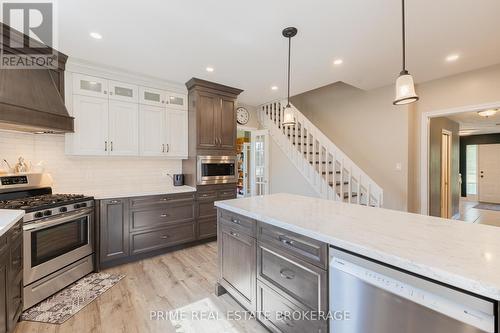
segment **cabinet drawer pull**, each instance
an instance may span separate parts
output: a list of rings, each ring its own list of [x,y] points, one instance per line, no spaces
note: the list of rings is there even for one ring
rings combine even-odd
[[[119,200],[113,200],[109,202],[111,203],[109,204],[118,204],[122,202]]]
[[[168,214],[166,213],[164,213],[159,216],[163,218],[164,218],[168,216]]]
[[[163,235],[159,238],[163,239],[167,239],[170,237],[167,235]]]
[[[282,269],[281,268],[280,273],[281,278],[288,279],[286,280],[291,280],[295,278],[295,272],[289,269]]]
[[[294,327],[295,325],[289,322],[287,319],[291,319],[289,315],[288,318],[286,315],[279,313],[278,312],[277,319],[278,320],[282,322],[289,327]]]
[[[231,222],[235,223],[236,224],[241,225],[241,221],[237,219],[233,218],[232,220],[231,218]]]
[[[230,234],[235,237],[239,237],[239,234],[232,231],[231,230]]]
[[[207,197],[210,195],[206,194],[202,194],[201,197]]]
[[[294,241],[287,238],[286,236],[281,235],[280,234],[279,239],[283,244],[287,245],[292,246],[294,245]]]
[[[164,198],[162,198],[161,201],[167,201],[170,199],[166,197]]]

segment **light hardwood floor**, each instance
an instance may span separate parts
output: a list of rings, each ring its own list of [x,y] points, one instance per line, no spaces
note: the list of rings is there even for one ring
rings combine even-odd
[[[105,270],[107,272],[127,274],[125,278],[62,325],[56,325],[33,322],[20,322],[15,332],[19,333],[30,332],[70,332],[74,333],[87,332],[177,332],[168,320],[150,320],[151,311],[169,311],[177,309],[207,298],[213,302],[215,308],[224,314],[228,311],[243,309],[227,294],[217,298],[213,293],[217,274],[217,246],[216,241],[201,245]],[[268,332],[253,319],[237,321],[230,321],[233,328],[227,332]]]
[[[461,197],[460,206],[460,214],[457,219],[469,222],[494,226],[500,227],[500,211],[487,210],[474,208],[478,203],[474,201],[468,201],[462,198]]]

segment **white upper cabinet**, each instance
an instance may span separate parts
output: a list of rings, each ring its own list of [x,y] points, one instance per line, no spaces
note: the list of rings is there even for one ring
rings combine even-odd
[[[188,137],[186,134],[188,131],[188,112],[185,110],[172,110],[168,109],[166,113],[166,129],[167,135],[166,152],[167,156],[172,157],[187,158],[188,154]]]
[[[140,149],[140,155],[145,156],[165,156],[166,148],[165,116],[165,111],[163,108],[146,105],[140,105],[139,117]]]
[[[94,97],[104,98],[108,99],[108,80],[91,76],[80,74],[73,74],[73,93],[75,94]]]
[[[103,78],[77,73],[68,72],[69,76],[66,94],[68,104],[68,109],[72,110],[75,121],[75,133],[66,134],[66,152],[71,155],[114,156],[152,156],[172,158],[188,158],[188,127],[187,94],[147,87],[127,82],[120,81],[119,74],[116,81],[113,77]]]
[[[108,85],[109,87],[109,99],[112,100],[122,101],[134,103],[138,103],[138,86],[126,83],[114,81],[109,81]]]
[[[162,107],[165,107],[166,101],[166,95],[167,95],[166,91],[161,90],[152,88],[144,87],[140,87],[139,90],[140,97],[139,100],[140,104],[147,105]]]
[[[172,109],[178,109],[187,110],[187,95],[185,94],[181,94],[177,93],[167,92],[166,102],[169,108]]]
[[[139,151],[139,108],[138,104],[111,100],[109,103],[109,130],[108,135],[109,147],[108,151],[109,155],[124,156],[137,156]]]
[[[109,146],[108,139],[108,101],[101,98],[87,96],[75,95],[73,98],[73,113],[75,125],[75,131],[72,136],[73,140],[73,153],[80,155],[107,155]]]

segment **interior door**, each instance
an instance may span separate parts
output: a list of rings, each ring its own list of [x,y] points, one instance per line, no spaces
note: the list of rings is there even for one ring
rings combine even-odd
[[[500,144],[487,144],[483,145],[479,145],[478,154],[479,176],[479,201],[483,202],[500,203]]]
[[[159,107],[144,105],[140,105],[139,116],[139,129],[140,155],[147,156],[164,156],[166,149],[165,144],[166,144],[165,121],[165,111],[163,108]]]
[[[108,133],[108,99],[77,95],[73,95],[73,115],[75,119],[74,147],[73,152],[77,155],[107,155],[109,150]]]
[[[138,155],[139,145],[139,124],[139,109],[138,104],[111,100],[109,102],[109,154],[119,156]]]
[[[220,113],[218,118],[219,138],[219,145],[221,149],[235,150],[236,146],[236,109],[235,105],[236,103],[235,99],[221,97],[220,104]]]
[[[166,150],[167,156],[174,157],[187,157],[188,153],[188,112],[184,110],[172,110],[168,109],[167,112],[166,126],[167,138],[167,143]]]
[[[261,130],[257,131],[251,131],[251,170],[250,174],[251,192],[251,196],[269,194],[269,134],[267,130]]]
[[[443,130],[442,134],[441,149],[441,217],[446,218],[451,218],[451,188],[450,190],[451,182],[451,139],[452,137],[450,132]]]

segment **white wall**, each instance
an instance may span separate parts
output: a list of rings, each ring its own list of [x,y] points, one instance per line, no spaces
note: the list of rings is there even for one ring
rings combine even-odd
[[[36,135],[27,133],[0,131],[0,160],[7,159],[13,167],[19,156],[23,156],[26,160],[35,164],[41,161],[45,162],[47,172],[51,174],[54,180],[53,192],[62,193],[80,193],[92,195],[96,193],[109,193],[110,189],[114,192],[133,192],[160,191],[172,187],[172,179],[165,174],[181,173],[182,167],[180,160],[171,160],[137,157],[81,157],[65,156],[64,151],[64,135]]]
[[[304,114],[328,137],[341,149],[384,190],[384,208],[407,210],[408,126],[408,113],[407,108],[396,107],[392,105],[393,93],[393,87],[386,87],[369,91],[364,91],[340,82],[293,97],[292,102]]]
[[[270,162],[270,193],[289,193],[314,197],[318,197],[317,193],[314,190],[278,146],[270,136],[269,154]]]

